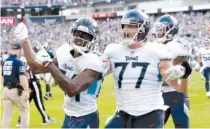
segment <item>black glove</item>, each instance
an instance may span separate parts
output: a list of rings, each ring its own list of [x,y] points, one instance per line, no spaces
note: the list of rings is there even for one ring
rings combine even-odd
[[[188,78],[189,74],[190,75],[192,71],[192,69],[190,65],[187,61],[185,61],[181,64],[185,69],[185,73],[182,78],[184,79]]]

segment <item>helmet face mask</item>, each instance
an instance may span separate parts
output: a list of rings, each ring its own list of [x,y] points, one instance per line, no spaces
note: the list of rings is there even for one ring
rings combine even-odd
[[[161,38],[164,37],[167,31],[167,26],[162,23],[156,23],[154,27],[154,31],[155,35],[157,38]]]
[[[153,29],[153,33],[157,40],[157,42],[162,43],[166,43],[168,41],[172,40],[175,35],[177,35],[179,27],[178,28],[178,23],[176,19],[173,16],[169,15],[164,15],[159,18],[158,19],[155,24]]]
[[[148,18],[148,16],[142,12],[137,10],[133,10],[129,11],[122,17],[121,22],[122,32],[121,30],[122,41],[118,41],[124,45],[129,46],[133,44],[139,43],[145,41],[146,38],[149,31],[150,26]]]
[[[123,25],[122,26],[122,30],[123,38],[124,40],[129,39],[127,40],[131,39],[135,39],[135,36],[138,30],[138,26],[135,24],[125,24]]]
[[[204,47],[209,49],[210,47],[210,39],[206,38],[205,38],[203,43]]]
[[[74,30],[72,33],[72,43],[77,46],[81,48],[83,52],[84,51],[89,51],[89,47],[92,43],[93,42],[94,36],[85,32],[83,32],[78,30]]]
[[[97,49],[97,48],[99,41],[99,36],[98,31],[97,24],[94,19],[88,18],[82,18],[80,19],[79,19],[75,22],[74,23],[71,31],[70,38],[71,39],[70,42],[76,51],[80,52],[81,53],[92,51],[98,50]]]

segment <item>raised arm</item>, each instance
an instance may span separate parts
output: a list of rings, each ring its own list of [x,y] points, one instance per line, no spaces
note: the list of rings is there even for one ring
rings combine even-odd
[[[34,73],[42,73],[47,72],[47,70],[40,62],[36,60],[36,55],[32,48],[32,47],[29,40],[28,39],[28,31],[26,25],[23,24],[25,23],[19,23],[15,30],[15,35],[17,39],[21,42],[22,46],[27,62]],[[56,62],[56,60],[53,61]]]
[[[47,72],[47,70],[41,63],[36,60],[36,55],[32,48],[30,42],[29,44],[29,40],[26,39],[21,41],[25,57],[26,57],[27,62],[29,65],[33,72],[38,73],[42,73]]]

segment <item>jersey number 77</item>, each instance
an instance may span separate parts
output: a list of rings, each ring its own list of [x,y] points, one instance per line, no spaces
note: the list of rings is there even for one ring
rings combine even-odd
[[[131,62],[132,63],[131,67],[134,68],[138,67],[142,67],[142,70],[141,70],[135,86],[135,88],[140,88],[141,84],[142,84],[142,80],[143,80],[148,66],[149,64],[150,63],[142,62]],[[115,68],[120,67],[122,67],[120,72],[119,74],[118,85],[120,89],[122,85],[123,76],[126,69],[129,63],[129,62],[117,62],[119,63],[115,63]]]

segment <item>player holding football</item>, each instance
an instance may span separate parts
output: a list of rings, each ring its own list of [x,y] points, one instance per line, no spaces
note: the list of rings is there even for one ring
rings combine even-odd
[[[174,17],[170,15],[164,15],[160,17],[159,17],[155,23],[154,28],[154,34],[156,38],[156,42],[163,44],[167,45],[166,46],[170,51],[172,55],[173,63],[174,65],[181,64],[189,60],[191,53],[191,49],[190,44],[177,36],[179,27],[178,22],[175,17]],[[175,88],[169,84],[165,83],[164,83],[162,88],[164,101],[164,104],[170,106],[166,111],[165,114],[165,123],[167,122],[170,115],[171,113],[175,127],[176,128],[189,128],[189,103],[188,94],[186,93],[181,93],[177,92]]]
[[[103,80],[103,76],[109,68],[109,63],[107,59],[102,53],[96,52],[99,41],[99,35],[97,23],[91,18],[81,18],[73,23],[71,34],[71,40],[69,44],[65,44],[60,47],[56,50],[56,57],[52,60],[47,53],[43,48],[36,57],[28,39],[28,32],[26,26],[22,23],[18,24],[17,28],[15,30],[15,34],[18,39],[22,42],[23,49],[27,60],[29,64],[33,71],[37,73],[50,72],[59,86],[65,93],[64,106],[65,118],[63,123],[62,128],[99,128],[99,118],[97,108],[96,99],[99,93],[101,84]]]
[[[146,39],[150,28],[150,22],[147,15],[140,11],[136,10],[130,10],[123,16],[121,22],[123,39],[117,44],[111,44],[107,46],[104,53],[109,58],[111,65],[111,69],[114,75],[117,101],[117,109],[123,124],[123,128],[163,128],[164,124],[164,111],[165,109],[163,100],[161,90],[162,79],[168,83],[172,86],[179,92],[187,92],[188,86],[188,77],[191,73],[191,68],[187,62],[182,63],[181,65],[173,66],[171,59],[171,55],[167,48],[164,45],[156,43],[147,43]],[[176,79],[182,77],[180,85]]]
[[[204,42],[203,43],[204,46],[199,49],[196,55],[197,55],[197,59],[196,70],[201,72],[203,75],[205,79],[205,84],[206,94],[209,99],[210,97],[210,87],[209,83],[210,73],[210,40],[209,38],[205,38]],[[202,68],[201,66],[202,63]]]

